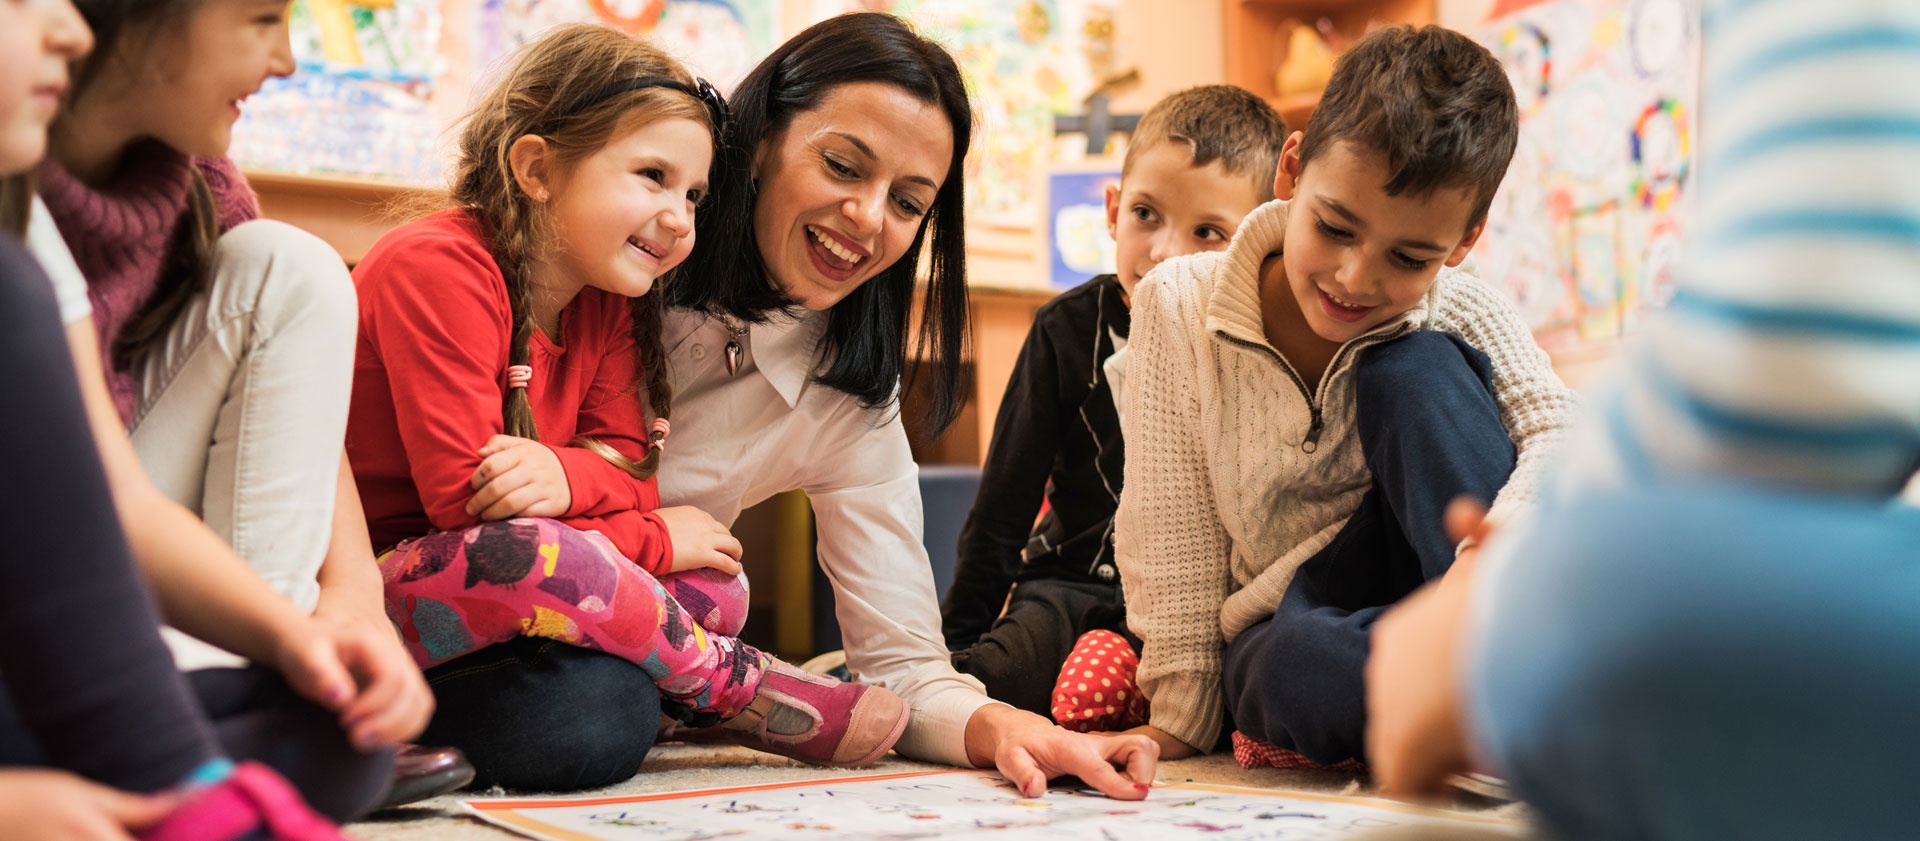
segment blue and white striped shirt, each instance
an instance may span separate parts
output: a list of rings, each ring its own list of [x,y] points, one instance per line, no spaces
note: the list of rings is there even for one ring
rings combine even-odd
[[[1626,480],[1635,475],[1739,478],[1856,494],[1893,495],[1913,471],[1920,453],[1920,1],[1888,0],[1813,3],[1802,0],[1721,0],[1707,3],[1700,182],[1692,237],[1673,305],[1650,325],[1617,390],[1597,402],[1600,415],[1576,447],[1564,478],[1575,485],[1603,477]]]

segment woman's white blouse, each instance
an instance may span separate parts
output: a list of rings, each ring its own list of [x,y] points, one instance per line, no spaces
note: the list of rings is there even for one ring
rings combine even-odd
[[[668,309],[663,336],[673,374],[672,431],[658,477],[663,506],[694,505],[730,526],[742,510],[788,489],[804,490],[816,515],[818,560],[832,585],[849,668],[863,682],[884,686],[902,696],[912,708],[911,721],[897,748],[913,758],[967,766],[963,729],[974,711],[991,702],[977,679],[954,672],[939,627],[939,610],[928,557],[922,543],[923,519],[917,471],[899,415],[892,408],[862,409],[859,399],[811,381],[827,314],[809,312],[749,326],[740,340],[745,352],[736,375],[728,375],[725,362],[729,331],[720,319],[692,311]]]

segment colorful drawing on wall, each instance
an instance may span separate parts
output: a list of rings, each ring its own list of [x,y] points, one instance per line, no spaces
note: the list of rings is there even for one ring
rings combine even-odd
[[[973,222],[1044,229],[1041,173],[1049,162],[1054,114],[1081,112],[1080,99],[1092,90],[1094,81],[1086,53],[1086,24],[1096,11],[1110,8],[1109,0],[814,0],[815,20],[854,10],[886,11],[912,21],[919,31],[950,49],[967,77],[978,121],[966,169],[968,216]]]
[[[1051,287],[1058,289],[1070,289],[1097,275],[1115,272],[1116,264],[1116,245],[1108,230],[1105,208],[1105,194],[1109,185],[1118,185],[1119,172],[1093,173],[1056,173],[1049,177],[1049,202],[1048,223]]]
[[[1551,350],[1599,342],[1628,331],[1671,297],[1671,273],[1685,229],[1695,146],[1694,105],[1699,96],[1699,0],[1548,0],[1500,5],[1481,37],[1507,67],[1522,109],[1520,140],[1513,165],[1490,210],[1487,231],[1477,252],[1485,278],[1508,285],[1541,343]]]
[[[1121,841],[1296,839],[1300,841],[1349,838],[1398,827],[1472,828],[1493,838],[1523,838],[1523,827],[1508,821],[1467,814],[1432,812],[1381,799],[1195,784],[1160,785],[1143,802],[1116,801],[1087,789],[1057,787],[1036,798],[1023,797],[996,774],[962,770],[872,776],[610,798],[463,801],[466,808],[485,820],[537,838],[577,841],[791,837],[868,841],[955,837],[1040,841],[1068,838],[1103,838]]]
[[[468,0],[293,0],[288,26],[299,70],[289,79],[271,79],[246,104],[245,115],[236,127],[232,156],[244,166],[273,171],[361,176],[421,184],[443,185],[448,122],[471,89],[485,78],[448,78],[449,52],[464,44],[469,53],[451,64],[482,76],[489,65],[555,24],[593,20],[650,39],[686,62],[695,72],[729,87],[774,46],[778,0],[487,0],[455,17],[442,12]],[[469,23],[473,30],[450,39],[445,27],[450,16]],[[436,108],[435,96],[450,93],[456,101],[449,107]]]
[[[244,166],[285,172],[342,174],[383,178],[412,183],[440,183],[440,162],[436,149],[439,128],[430,110],[435,79],[443,66],[439,52],[442,21],[436,0],[294,0],[289,10],[292,47],[299,70],[289,79],[270,79],[246,103],[229,153]]]
[[[474,24],[472,67],[485,68],[558,23],[596,21],[638,36],[645,36],[686,63],[693,72],[728,91],[774,46],[779,0],[482,0]]]

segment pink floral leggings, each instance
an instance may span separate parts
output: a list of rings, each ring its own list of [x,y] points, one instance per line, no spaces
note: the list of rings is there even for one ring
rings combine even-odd
[[[641,666],[666,695],[698,711],[731,716],[751,702],[766,664],[764,655],[734,638],[746,618],[747,580],[702,568],[657,579],[627,560],[602,534],[578,530],[552,519],[528,518],[486,523],[456,532],[438,532],[400,543],[379,557],[388,614],[417,663],[424,668],[521,636],[549,638],[619,656]]]

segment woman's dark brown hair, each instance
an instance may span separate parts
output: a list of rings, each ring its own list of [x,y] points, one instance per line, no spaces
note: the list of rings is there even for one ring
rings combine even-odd
[[[780,46],[749,73],[730,97],[733,116],[719,164],[734,184],[750,184],[750,165],[760,144],[788,124],[796,114],[816,108],[838,86],[860,82],[884,82],[940,109],[952,131],[953,151],[946,176],[913,243],[892,267],[865,282],[832,307],[820,353],[826,369],[815,377],[819,383],[857,397],[869,408],[895,401],[906,366],[910,317],[923,247],[930,244],[918,344],[930,373],[930,416],[917,425],[936,434],[956,416],[965,399],[960,374],[966,352],[968,304],[965,270],[963,168],[973,125],[972,109],[957,62],[941,45],[919,35],[898,18],[881,13],[851,13],[816,23]],[[741,202],[716,202],[683,269],[700,282],[668,287],[667,303],[757,322],[793,304],[769,275],[754,234],[752,196]]]

